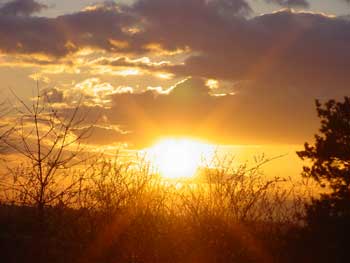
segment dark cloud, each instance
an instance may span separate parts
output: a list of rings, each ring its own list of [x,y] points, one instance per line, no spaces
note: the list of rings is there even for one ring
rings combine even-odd
[[[282,6],[291,7],[309,7],[309,2],[306,0],[264,0],[269,3],[274,3]]]
[[[244,15],[249,14],[252,10],[248,3],[244,0],[179,0],[175,1],[163,0],[139,0],[132,6],[131,10],[135,11],[146,17],[158,19],[166,22],[169,17],[170,20],[177,19],[182,22],[198,20],[198,23],[203,23],[207,24],[210,20],[215,19],[219,16],[226,18],[228,18],[239,15]]]
[[[23,17],[11,16],[0,14],[0,50],[6,53],[32,54],[37,53],[53,56],[61,57],[85,47],[98,48],[112,52],[139,53],[149,51],[148,45],[156,43],[162,44],[164,49],[172,50],[194,44],[185,42],[184,35],[173,44],[169,41],[165,42],[158,36],[158,30],[162,39],[169,25],[169,33],[179,30],[175,35],[192,33],[189,30],[201,28],[206,28],[205,31],[220,31],[220,35],[224,34],[228,25],[250,11],[249,5],[243,0],[183,0],[177,1],[141,0],[131,7],[117,5],[110,2],[79,12],[54,18]],[[142,33],[134,34],[127,30],[137,27]],[[207,37],[202,36],[197,42],[205,41]],[[189,24],[188,30],[184,27],[183,23]]]
[[[190,80],[180,83],[167,95],[149,91],[133,94],[115,94],[111,96],[112,109],[102,109],[103,114],[113,123],[133,132],[122,136],[133,142],[148,141],[156,136],[181,134],[212,138],[224,142],[301,142],[314,130],[316,121],[313,105],[314,98],[327,99],[349,95],[350,71],[350,20],[306,12],[282,11],[255,17],[246,17],[251,8],[244,1],[204,0],[139,0],[134,5],[122,7],[111,4],[68,15],[52,18],[0,16],[0,50],[4,53],[44,54],[61,58],[84,47],[96,48],[118,53],[140,55],[150,50],[148,45],[156,44],[166,51],[189,49],[193,53],[180,65],[157,65],[157,69],[173,73],[179,77],[195,76]],[[210,78],[229,81],[235,84],[231,90],[236,94],[220,97],[212,96],[202,78]],[[146,63],[131,61],[123,57],[112,61],[99,61],[103,64],[118,66],[155,67]],[[291,4],[292,1],[278,1]],[[301,5],[303,1],[293,1]]]
[[[313,92],[316,96],[318,91],[326,86],[335,86],[339,89],[344,90],[350,80],[349,74],[350,62],[350,33],[350,22],[346,20],[328,17],[322,15],[306,13],[296,13],[288,11],[284,11],[276,13],[257,17],[246,21],[242,27],[233,34],[235,40],[228,38],[217,38],[215,47],[207,43],[198,48],[201,54],[192,56],[183,65],[175,66],[167,66],[167,69],[175,73],[185,75],[203,76],[220,79],[252,81],[264,83],[269,82],[292,85],[304,92],[304,86],[310,86],[306,89],[311,91],[316,86],[320,86]],[[328,92],[332,94],[333,90]]]
[[[179,75],[206,77],[236,81],[254,81],[263,83],[270,81],[277,83],[299,86],[302,92],[308,85],[308,91],[319,85],[323,86],[314,89],[313,95],[320,95],[319,90],[331,85],[342,86],[338,88],[343,90],[349,81],[350,55],[350,22],[345,20],[314,13],[296,12],[286,10],[249,19],[235,16],[228,20],[212,10],[200,9],[184,3],[182,7],[176,8],[171,2],[168,9],[164,7],[170,1],[162,0],[162,7],[159,11],[154,8],[148,10],[145,6],[139,5],[134,6],[140,16],[146,18],[147,26],[143,35],[143,39],[152,39],[166,49],[173,50],[189,47],[193,51],[193,55],[188,58],[183,65],[173,66],[167,65],[163,68]],[[183,15],[182,9],[187,10]],[[145,2],[156,3],[150,0]]]
[[[264,56],[270,48],[276,45],[275,40],[286,41],[281,38],[296,37],[297,44],[305,42],[307,46],[295,48],[291,46],[289,52],[312,54],[314,49],[310,47],[310,41],[322,41],[320,52],[328,56],[332,56],[338,48],[345,52],[343,42],[348,40],[349,23],[343,19],[336,19],[314,14],[306,14],[294,13],[286,11],[249,19],[240,14],[249,12],[250,8],[244,0],[181,0],[177,1],[165,0],[139,0],[132,7],[120,6],[110,3],[80,12],[55,18],[21,17],[15,17],[0,15],[0,50],[4,53],[17,53],[30,54],[39,53],[51,56],[61,57],[86,47],[96,48],[118,53],[133,53],[139,54],[149,51],[149,44],[158,44],[164,49],[170,51],[189,48],[201,56],[197,58],[193,57],[187,62],[212,56],[217,53],[219,58],[223,54],[234,61],[239,60],[239,63],[248,64],[254,58]],[[128,29],[138,29],[137,33],[130,33]]]
[[[235,4],[233,9],[224,8],[227,1],[183,0],[178,1],[162,0],[141,0],[131,7],[131,12],[144,20],[144,30],[141,34],[137,35],[135,40],[153,43],[159,43],[164,49],[172,51],[189,47],[195,51],[204,51],[204,49],[216,49],[224,41],[229,41],[234,43],[237,37],[243,37],[243,35],[234,36],[236,30],[244,30],[246,19],[240,15],[244,10],[249,12],[249,6],[246,6],[242,1],[240,5]]]
[[[28,16],[34,13],[37,13],[47,8],[47,6],[43,4],[39,3],[34,0],[15,0],[7,2],[0,6],[0,15],[11,16],[16,16],[20,15],[24,16]]]
[[[127,26],[132,22],[130,16],[122,14],[113,9],[100,8],[95,10],[76,13],[55,18],[35,17],[24,17],[0,15],[0,49],[3,53],[36,54],[43,54],[48,56],[61,57],[85,47],[97,48],[112,51],[116,51],[128,47],[117,46],[111,41],[121,39],[127,41],[127,36],[122,31],[123,26]]]

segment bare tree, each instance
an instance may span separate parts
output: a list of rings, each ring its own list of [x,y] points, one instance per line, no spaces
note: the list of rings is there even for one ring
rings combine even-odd
[[[84,115],[79,112],[81,101],[77,102],[75,106],[68,110],[59,110],[55,108],[53,103],[51,103],[45,93],[41,95],[38,88],[38,93],[29,105],[14,94],[15,98],[19,102],[19,106],[16,110],[15,124],[6,137],[2,138],[3,143],[15,154],[16,160],[7,166],[8,172],[12,179],[10,186],[15,199],[25,205],[32,205],[36,207],[40,216],[44,217],[44,207],[68,202],[75,196],[83,179],[84,174],[73,170],[73,168],[78,168],[85,158],[81,140],[87,136],[90,130],[83,127],[84,123]]]

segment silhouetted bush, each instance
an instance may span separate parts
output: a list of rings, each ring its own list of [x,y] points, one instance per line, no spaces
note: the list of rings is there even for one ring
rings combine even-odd
[[[5,258],[9,261],[44,262],[228,262],[270,262],[276,258],[274,250],[282,251],[280,241],[284,240],[285,232],[298,225],[296,215],[290,208],[287,191],[276,186],[287,183],[280,179],[265,180],[261,177],[260,169],[243,166],[236,168],[228,167],[223,170],[208,169],[205,179],[183,181],[167,181],[152,173],[148,164],[136,165],[132,163],[120,162],[117,157],[115,160],[103,159],[95,160],[83,171],[86,178],[74,202],[70,204],[59,203],[45,207],[46,220],[45,229],[41,229],[40,236],[36,228],[36,206],[28,207],[6,204],[0,209],[3,228],[0,233],[1,247],[8,252]]]

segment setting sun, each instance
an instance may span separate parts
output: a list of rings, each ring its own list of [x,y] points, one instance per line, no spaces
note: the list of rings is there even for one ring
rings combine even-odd
[[[151,161],[162,176],[169,179],[188,178],[193,177],[196,173],[198,169],[204,162],[209,160],[212,156],[214,151],[213,146],[191,139],[163,139],[150,148],[146,150],[146,152]]]

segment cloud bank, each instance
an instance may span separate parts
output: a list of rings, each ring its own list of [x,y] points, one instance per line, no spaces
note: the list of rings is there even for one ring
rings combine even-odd
[[[289,7],[305,7],[303,8],[309,7],[309,2],[305,0],[266,0],[267,3],[274,3],[282,6]]]
[[[214,139],[223,143],[236,142],[277,142],[300,143],[314,131],[316,123],[313,108],[313,99],[339,98],[349,94],[350,72],[350,20],[304,11],[283,10],[255,17],[251,15],[251,7],[244,0],[140,0],[131,5],[118,5],[111,3],[93,6],[79,12],[52,18],[30,16],[39,8],[18,8],[6,14],[0,11],[0,50],[3,54],[22,55],[38,55],[60,60],[87,48],[104,52],[114,57],[94,60],[99,66],[140,68],[173,74],[178,79],[187,79],[171,87],[162,87],[169,92],[161,92],[150,89],[139,92],[117,92],[109,94],[107,99],[111,106],[107,109],[99,109],[112,125],[120,125],[121,129],[129,132],[116,136],[116,140],[127,140],[137,143],[140,137],[147,142],[160,135],[184,134]],[[205,83],[208,79],[231,82],[230,90],[225,90],[226,96],[216,96]],[[187,52],[181,60],[170,63],[154,63],[142,57],[162,54],[171,61],[173,52],[183,51]],[[268,0],[283,6],[308,7],[308,3],[302,0],[276,1]],[[2,6],[2,10],[8,5],[33,1],[14,1]],[[69,99],[56,93],[57,98],[62,101]],[[109,129],[109,139],[116,132]]]
[[[15,0],[7,2],[0,6],[0,15],[5,16],[28,16],[32,14],[37,13],[47,8],[47,6],[43,4],[39,3],[34,0]]]

